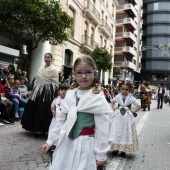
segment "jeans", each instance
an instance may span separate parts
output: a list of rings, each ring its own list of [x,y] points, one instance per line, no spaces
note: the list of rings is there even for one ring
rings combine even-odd
[[[13,103],[12,103],[8,100],[2,101],[1,99],[0,104],[2,108],[2,110],[1,108],[2,112],[3,116],[4,116],[9,119],[10,119],[12,115]]]
[[[19,106],[24,107],[25,109],[27,101],[25,99],[21,98],[20,99],[16,98],[10,98],[10,101],[13,103],[14,107],[14,112],[17,113],[18,113],[18,110]]]
[[[163,106],[163,94],[159,93],[161,94],[158,94],[158,99],[157,108],[160,108],[158,107],[162,108]]]

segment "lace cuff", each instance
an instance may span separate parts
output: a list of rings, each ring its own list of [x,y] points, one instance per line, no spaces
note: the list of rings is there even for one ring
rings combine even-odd
[[[108,158],[107,157],[106,153],[96,153],[96,157],[95,155],[96,159],[96,160],[100,161],[104,161]]]
[[[46,143],[50,146],[54,145],[52,144],[54,143],[50,140],[47,140]]]

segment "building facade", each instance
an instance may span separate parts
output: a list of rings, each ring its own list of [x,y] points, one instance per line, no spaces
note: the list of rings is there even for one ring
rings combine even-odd
[[[170,1],[168,0],[143,0],[143,39],[142,37],[143,42],[143,46],[145,49],[142,53],[142,69],[141,71],[142,73],[140,77],[137,78],[150,81],[151,84],[157,85],[162,82],[168,86],[169,86],[170,82],[170,50],[169,52],[170,44],[170,16],[169,18],[170,12]]]
[[[98,44],[99,47],[103,47],[108,50],[114,57],[115,30],[116,26],[115,22],[116,16],[116,7],[118,4],[117,0],[61,0],[60,3],[64,11],[66,11],[73,19],[72,25],[71,29],[68,29],[69,36],[69,40],[63,45],[49,47],[47,46],[47,52],[52,52],[54,60],[54,64],[59,72],[63,73],[65,78],[70,75],[72,75],[74,61],[79,57],[83,55],[90,55]],[[113,77],[113,69],[109,72],[100,72],[100,80],[105,82],[105,84],[108,84],[108,79]],[[31,74],[33,79],[33,73],[35,73],[37,69],[37,64],[40,64],[38,59],[34,59],[36,60],[32,60],[32,69],[31,67],[32,72]],[[39,49],[36,49],[33,55],[39,55]],[[42,48],[45,49],[46,45]],[[114,58],[113,56],[113,62]],[[42,58],[42,53],[41,56]]]
[[[141,49],[141,33],[142,23],[141,25],[142,11],[141,9],[142,5],[142,1],[140,0],[118,0],[119,6],[117,7],[116,14],[116,32],[115,37],[116,45],[115,43],[114,62],[114,67],[113,74],[114,80],[115,80],[119,79],[124,81],[127,80],[134,81],[134,77],[135,73],[140,73],[141,53],[140,55]]]

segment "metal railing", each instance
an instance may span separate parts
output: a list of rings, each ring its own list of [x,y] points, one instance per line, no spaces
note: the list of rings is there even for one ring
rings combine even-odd
[[[98,20],[100,20],[100,13],[99,12],[95,7],[90,1],[91,0],[85,0],[85,9],[87,9],[91,11]]]
[[[111,28],[104,19],[101,19],[101,23],[103,27],[104,26],[109,33],[111,33]]]
[[[93,49],[93,51],[96,47],[97,45],[98,47],[98,43],[96,43],[93,39],[86,35],[84,35],[82,36],[83,40],[83,45],[85,45]]]

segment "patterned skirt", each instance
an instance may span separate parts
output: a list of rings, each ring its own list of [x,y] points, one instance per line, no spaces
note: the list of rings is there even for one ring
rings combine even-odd
[[[137,136],[136,127],[135,123],[133,123],[132,128],[132,138],[133,144],[132,145],[128,145],[114,144],[110,142],[111,149],[120,151],[121,152],[131,153],[137,151],[138,149],[138,140]]]

